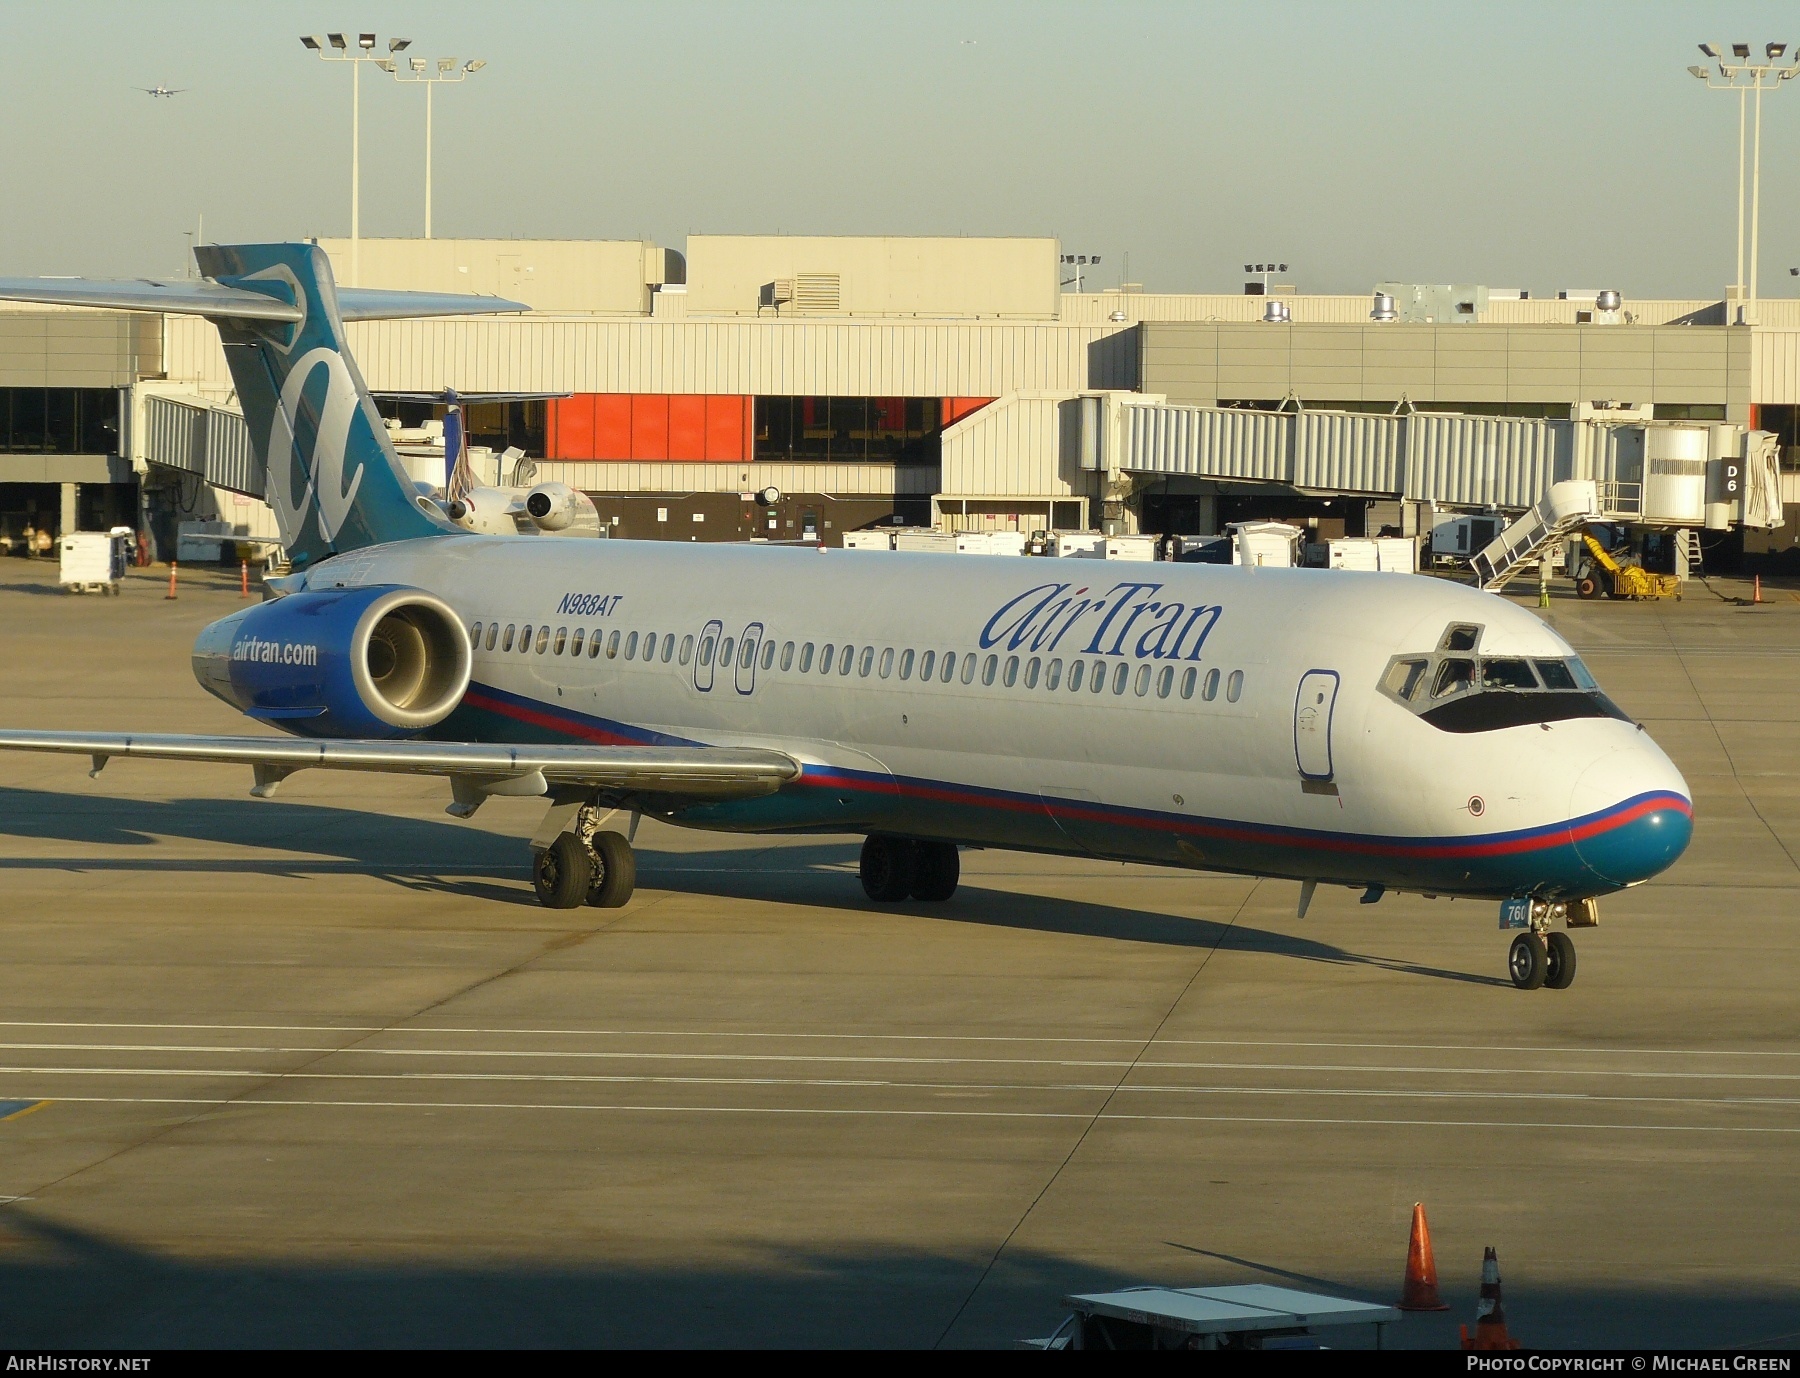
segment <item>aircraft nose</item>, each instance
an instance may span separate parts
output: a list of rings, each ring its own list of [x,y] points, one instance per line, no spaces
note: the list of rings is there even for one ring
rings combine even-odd
[[[1612,750],[1593,761],[1576,778],[1570,797],[1570,839],[1584,868],[1598,880],[1615,888],[1642,882],[1667,869],[1685,850],[1692,836],[1692,799],[1685,780],[1659,748],[1644,738],[1637,743]]]

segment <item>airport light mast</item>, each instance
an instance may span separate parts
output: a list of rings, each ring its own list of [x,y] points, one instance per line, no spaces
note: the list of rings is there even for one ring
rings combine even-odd
[[[1708,89],[1734,91],[1739,95],[1738,202],[1735,286],[1740,300],[1750,304],[1742,309],[1746,321],[1754,316],[1754,304],[1758,295],[1759,251],[1761,106],[1763,92],[1800,74],[1800,46],[1796,50],[1791,65],[1777,66],[1789,48],[1783,43],[1765,43],[1763,62],[1752,61],[1750,43],[1732,43],[1728,60],[1723,45],[1699,43],[1702,54],[1717,63],[1717,77],[1706,65],[1688,66],[1689,74],[1704,81]],[[1750,162],[1749,255],[1749,278],[1746,284],[1744,262],[1746,104],[1749,94],[1755,94],[1754,133]]]
[[[323,41],[317,36],[300,36],[303,46],[326,62],[349,62],[352,72],[351,248],[349,285],[359,285],[360,197],[360,72],[362,63],[385,61],[375,56],[377,34],[359,32],[353,52],[346,34],[328,33]],[[410,45],[411,40],[397,37],[387,40],[387,60]]]
[[[432,239],[432,99],[435,85],[444,82],[461,82],[487,65],[484,59],[470,59],[460,64],[453,58],[436,59],[436,74],[431,73],[430,66],[424,58],[416,56],[408,60],[408,70],[403,72],[394,58],[377,59],[377,65],[402,84],[423,83],[426,93],[424,239]]]

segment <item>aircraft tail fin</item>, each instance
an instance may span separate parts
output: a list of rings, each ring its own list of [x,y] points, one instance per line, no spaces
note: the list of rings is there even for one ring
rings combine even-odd
[[[332,555],[384,542],[460,532],[430,501],[421,501],[392,447],[384,424],[344,340],[345,321],[524,311],[521,303],[488,297],[336,288],[327,255],[313,243],[196,247],[195,256],[205,281],[107,281],[77,279],[0,279],[0,298],[114,309],[200,314],[216,322],[250,435],[266,474],[266,499],[278,518],[285,548],[298,568]]]

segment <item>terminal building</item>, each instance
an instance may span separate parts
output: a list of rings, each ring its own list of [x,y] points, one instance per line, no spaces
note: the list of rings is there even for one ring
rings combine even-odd
[[[820,539],[874,526],[1208,534],[1235,520],[1275,517],[1329,536],[1421,531],[1437,510],[1517,512],[1562,477],[1590,477],[1622,488],[1762,446],[1779,455],[1781,500],[1800,503],[1800,301],[1639,301],[1587,290],[1540,298],[1480,287],[1384,285],[1367,295],[1173,295],[1141,291],[1065,292],[1057,240],[692,235],[680,252],[641,241],[321,240],[341,282],[370,287],[500,294],[534,308],[519,316],[361,323],[348,332],[362,371],[420,480],[442,482],[441,421],[454,389],[483,481],[560,480],[591,494],[612,536],[680,540]],[[0,310],[0,535],[16,552],[32,534],[126,522],[148,530],[165,556],[182,519],[219,516],[247,536],[274,532],[215,330],[201,319],[11,306]],[[1796,544],[1793,523],[1742,537],[1752,555],[1778,555]],[[1699,507],[1673,521],[1709,524]]]

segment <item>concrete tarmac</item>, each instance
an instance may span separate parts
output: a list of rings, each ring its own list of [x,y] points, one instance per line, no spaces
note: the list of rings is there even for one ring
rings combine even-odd
[[[447,818],[443,783],[305,772],[256,802],[243,769],[119,761],[91,781],[81,759],[0,754],[0,1331],[13,1346],[400,1345],[712,1345],[1001,1346],[1054,1328],[1062,1294],[1134,1283],[1276,1282],[1389,1301],[1398,1294],[1412,1202],[1427,1203],[1448,1313],[1409,1316],[1387,1343],[1444,1347],[1473,1316],[1483,1246],[1498,1247],[1512,1332],[1528,1345],[1794,1345],[1800,1338],[1800,672],[1800,596],[1778,589],[1758,608],[1718,582],[1675,605],[1557,600],[1549,616],[1678,763],[1696,794],[1695,844],[1664,879],[1604,902],[1571,991],[1520,993],[1504,979],[1505,935],[1489,905],[1323,891],[1300,921],[1296,884],[990,852],[964,853],[963,887],[948,905],[872,906],[854,878],[858,838],[743,839],[644,825],[637,896],[624,910],[545,911],[530,896],[524,843],[543,805],[496,799],[468,824]],[[0,559],[0,726],[244,733],[246,722],[197,688],[187,665],[194,632],[239,605],[235,576],[132,577],[119,599],[61,595],[51,566]]]

